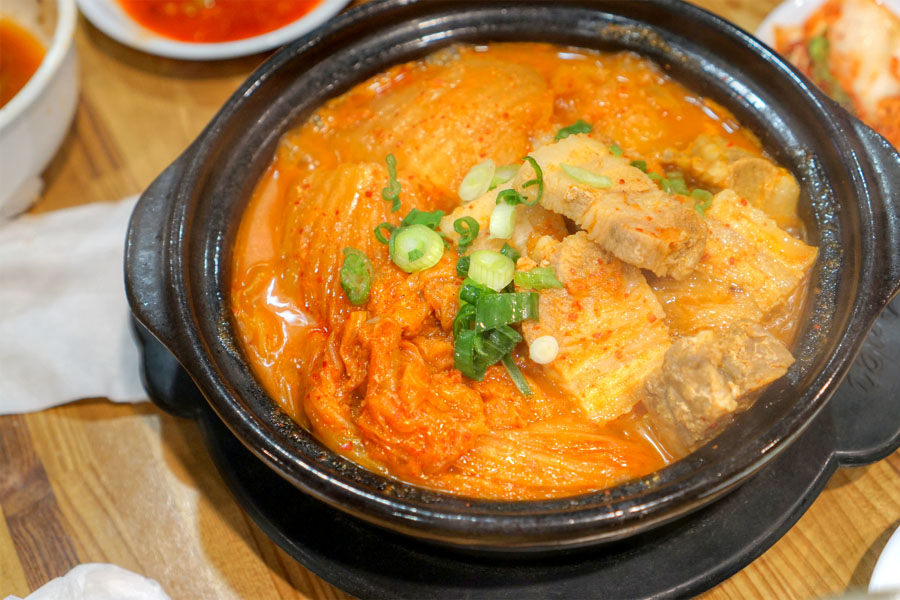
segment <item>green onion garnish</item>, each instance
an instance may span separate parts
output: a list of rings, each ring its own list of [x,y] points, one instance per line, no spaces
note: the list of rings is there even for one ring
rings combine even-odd
[[[388,244],[391,236],[397,227],[387,222],[383,222],[374,228],[374,234],[376,238],[379,242],[384,244]],[[387,231],[387,236],[384,235],[383,231]]]
[[[461,236],[458,242],[458,250],[459,254],[463,254],[476,239],[480,228],[477,220],[470,216],[466,216],[455,220],[453,226],[454,231]]]
[[[491,238],[500,239],[509,239],[512,235],[515,224],[515,216],[516,206],[504,202],[500,202],[494,207],[490,217],[489,230]]]
[[[536,267],[529,271],[517,271],[514,276],[514,280],[516,285],[523,288],[536,290],[552,288],[561,288],[565,286],[558,280],[552,267],[547,267]]]
[[[647,174],[648,170],[647,162],[643,160],[632,160],[630,165],[642,171]]]
[[[575,166],[564,164],[559,165],[567,175],[578,182],[594,187],[603,189],[611,187],[613,182],[608,176],[603,175]]]
[[[382,196],[384,200],[392,202],[391,212],[395,212],[400,209],[401,205],[399,195],[402,189],[401,183],[397,180],[396,159],[393,154],[388,154],[385,158],[389,176],[389,181],[388,186],[382,189]]]
[[[512,380],[523,395],[527,397],[533,395],[533,394],[526,380],[510,354],[506,354],[502,359],[503,364]]]
[[[686,196],[690,194],[690,191],[687,186],[683,178],[674,178],[670,177],[668,179],[671,192],[669,193],[674,193],[684,195]]]
[[[560,129],[554,137],[554,141],[559,141],[573,134],[588,133],[592,132],[592,125],[579,118],[576,122],[569,126]]]
[[[496,203],[499,204],[502,202],[514,206],[520,204],[526,203],[526,198],[513,189],[506,189],[498,193]]]
[[[466,256],[462,256],[457,260],[456,271],[459,277],[465,278],[467,276],[470,264],[470,257]]]
[[[694,208],[701,216],[705,216],[705,212],[710,208],[713,200],[713,195],[711,192],[701,189],[696,189],[691,192],[691,196],[695,201]]]
[[[443,254],[444,247],[443,240],[440,235],[426,225],[416,224],[405,227],[396,230],[391,237],[389,243],[390,256],[394,263],[402,269],[409,273],[425,270],[437,264]]]
[[[459,336],[459,332],[464,329],[471,329],[474,327],[475,313],[475,305],[464,302],[460,303],[459,311],[456,316],[453,323],[453,334],[455,338]]]
[[[520,167],[519,165],[506,165],[497,168],[492,179],[488,190],[495,189],[497,186],[505,183],[512,179],[518,171]]]
[[[432,229],[436,229],[440,222],[441,218],[445,215],[444,211],[438,210],[431,212],[420,211],[414,207],[401,222],[401,227],[417,224],[422,224]]]
[[[340,283],[350,302],[355,306],[360,306],[367,301],[371,287],[372,271],[371,263],[366,255],[361,251],[351,247],[343,248],[344,259],[340,274]]]
[[[617,144],[613,143],[613,144],[609,146],[610,153],[614,156],[617,157],[621,157],[623,154],[623,149],[619,146]]]
[[[479,250],[471,253],[468,275],[474,281],[495,291],[499,291],[506,287],[513,279],[515,270],[515,263],[501,253],[489,250]]]
[[[482,284],[479,283],[470,278],[466,278],[460,288],[458,297],[461,304],[463,303],[476,304],[479,298],[484,295],[497,293],[495,291]]]
[[[534,158],[530,156],[527,156],[522,159],[530,163],[536,174],[535,179],[527,180],[522,186],[523,189],[534,185],[538,185],[538,192],[534,201],[530,202],[523,200],[523,203],[530,206],[537,204],[542,198],[544,187],[544,183],[542,170],[540,166]]]
[[[528,319],[538,320],[538,311],[539,295],[535,292],[515,292],[511,293],[482,294],[476,303],[475,331],[482,331],[519,322]]]
[[[514,262],[515,262],[521,257],[520,253],[507,243],[504,243],[503,247],[501,248],[500,253],[509,258]]]
[[[495,176],[496,166],[493,160],[489,159],[477,164],[470,169],[462,181],[458,190],[458,195],[463,202],[470,202],[476,199],[488,191]]]

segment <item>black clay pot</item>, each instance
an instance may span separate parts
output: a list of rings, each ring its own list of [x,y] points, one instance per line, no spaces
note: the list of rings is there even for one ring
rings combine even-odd
[[[709,503],[745,481],[787,447],[825,405],[847,371],[873,321],[900,287],[900,156],[885,141],[824,96],[768,48],[734,26],[690,4],[660,1],[524,1],[430,0],[423,2],[389,0],[361,6],[275,54],[235,93],[191,147],[162,174],[141,197],[130,226],[126,260],[127,291],[135,315],[180,361],[212,408],[233,433],[274,471],[303,491],[360,518],[407,535],[469,548],[509,550],[561,549],[619,539],[676,518]],[[424,490],[375,475],[335,455],[276,408],[253,377],[235,336],[228,305],[231,250],[240,216],[281,135],[327,100],[392,64],[416,58],[449,44],[512,40],[549,42],[595,49],[631,49],[653,59],[686,85],[726,106],[761,138],[767,150],[803,182],[803,215],[821,255],[813,271],[813,286],[791,371],[718,437],[686,458],[652,475],[600,493],[550,501],[504,502],[469,500]],[[191,417],[194,404],[162,406],[175,413]]]

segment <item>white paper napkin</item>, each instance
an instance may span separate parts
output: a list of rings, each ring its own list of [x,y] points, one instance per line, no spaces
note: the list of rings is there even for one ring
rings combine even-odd
[[[130,311],[124,291],[123,260],[126,229],[136,198],[132,197],[115,203],[96,203],[34,216],[26,215],[0,225],[0,414],[28,412],[83,398],[106,397],[116,401],[134,401],[147,399],[140,382],[139,355],[130,324]]]
[[[160,585],[155,581],[112,564],[89,563],[77,566],[64,576],[52,580],[26,597],[25,600],[171,600]],[[5,600],[22,600],[15,596],[8,596]]]

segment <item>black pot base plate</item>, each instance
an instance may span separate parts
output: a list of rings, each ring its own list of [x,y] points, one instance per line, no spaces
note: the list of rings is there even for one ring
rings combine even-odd
[[[516,554],[512,556],[469,555],[400,536],[352,517],[295,489],[246,449],[210,409],[179,365],[158,342],[138,326],[144,352],[145,385],[152,399],[163,409],[197,419],[218,470],[241,505],[265,533],[298,562],[327,581],[355,596],[366,598],[494,598],[501,599],[611,597],[615,598],[688,597],[707,590],[743,568],[777,541],[809,507],[838,467],[870,463],[885,457],[900,446],[900,369],[890,368],[900,355],[900,299],[896,299],[879,318],[845,382],[804,433],[756,476],[722,499],[684,518],[620,542],[558,554],[538,556]]]

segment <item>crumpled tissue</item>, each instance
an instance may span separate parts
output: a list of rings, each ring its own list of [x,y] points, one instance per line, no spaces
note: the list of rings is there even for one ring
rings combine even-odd
[[[124,291],[123,259],[127,225],[137,197],[113,203],[95,203],[38,215],[26,215],[0,225],[0,414],[31,412],[78,399],[104,397],[117,401],[137,401],[147,399],[140,380],[139,353],[130,322],[130,311]]]
[[[75,567],[64,576],[52,580],[27,596],[25,600],[171,600],[158,582],[112,564],[86,563]],[[23,600],[15,596],[9,596],[4,600]]]

